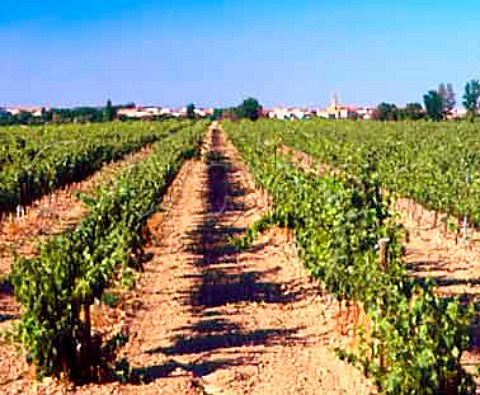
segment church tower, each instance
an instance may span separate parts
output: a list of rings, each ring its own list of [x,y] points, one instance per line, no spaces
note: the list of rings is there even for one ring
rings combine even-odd
[[[333,93],[331,103],[332,108],[337,109],[339,105],[339,100],[338,95],[337,93]]]
[[[328,110],[328,112],[332,114],[336,114],[339,108],[339,99],[337,93],[333,93],[332,95],[330,104],[327,110]]]

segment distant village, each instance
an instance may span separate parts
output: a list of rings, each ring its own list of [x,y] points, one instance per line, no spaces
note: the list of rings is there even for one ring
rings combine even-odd
[[[282,107],[278,108],[265,109],[263,116],[270,118],[283,119],[304,119],[312,117],[319,117],[329,119],[346,119],[350,118],[365,119],[372,119],[375,112],[375,107],[360,106],[340,104],[339,100],[337,95],[333,95],[329,106],[325,108],[304,109],[296,107],[292,108],[286,108]]]
[[[375,109],[374,107],[357,106],[340,104],[336,95],[334,95],[329,106],[325,108],[276,107],[268,108],[261,108],[260,117],[283,119],[305,119],[313,117],[320,117],[328,119],[344,119],[351,118],[372,119]],[[177,109],[165,107],[151,106],[130,106],[126,107],[119,107],[116,111],[117,118],[139,119],[166,118],[181,118],[187,116],[187,107]],[[28,113],[35,117],[41,117],[44,112],[50,111],[50,108],[44,107],[37,107],[18,106],[4,108],[0,107],[0,115],[8,115],[17,116],[23,113]],[[215,108],[195,108],[194,113],[196,118],[206,118],[214,115]]]
[[[261,117],[274,119],[291,120],[298,120],[316,117],[328,119],[362,119],[364,120],[375,119],[378,108],[374,107],[353,105],[341,104],[337,95],[333,94],[329,105],[325,108],[277,107],[267,108],[261,107],[259,115]],[[115,110],[115,115],[116,119],[125,120],[131,119],[144,120],[148,120],[164,118],[184,118],[189,116],[187,107],[177,109],[173,108],[153,106],[126,105],[128,106],[117,106]],[[14,107],[0,107],[0,117],[5,116],[11,116],[18,117],[23,114],[32,117],[41,117],[52,109],[46,107],[16,106]],[[193,108],[194,118],[208,118],[215,117],[216,109],[212,108]],[[465,117],[467,111],[459,108],[455,108],[447,114],[449,119],[461,118]]]

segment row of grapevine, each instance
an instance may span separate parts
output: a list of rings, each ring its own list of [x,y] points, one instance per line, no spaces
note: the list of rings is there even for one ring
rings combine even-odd
[[[324,283],[327,290],[339,299],[358,303],[367,313],[370,320],[369,327],[363,329],[361,348],[349,358],[363,368],[367,375],[373,377],[382,392],[389,394],[439,394],[474,393],[475,386],[471,377],[462,369],[460,361],[462,354],[469,344],[468,330],[472,314],[472,306],[462,306],[458,299],[446,299],[435,296],[432,284],[427,281],[422,283],[408,276],[401,260],[401,229],[396,225],[394,215],[389,211],[390,203],[380,192],[380,178],[367,164],[360,163],[351,169],[355,176],[342,172],[342,175],[320,177],[315,174],[302,172],[290,164],[288,160],[276,155],[276,147],[279,142],[275,125],[269,127],[270,123],[252,122],[233,123],[225,122],[224,127],[248,164],[259,186],[267,190],[274,202],[273,208],[262,221],[261,227],[268,223],[288,227],[293,231],[301,258],[310,274]],[[387,237],[391,240],[388,246],[388,264],[386,268],[379,267],[378,240]]]
[[[180,127],[180,122],[171,121],[158,124],[120,123],[89,125],[69,125],[22,128],[18,127],[5,127],[0,129],[0,213],[13,209],[19,204],[26,205],[36,198],[66,184],[81,180],[98,169],[106,162],[118,159],[128,153],[136,151],[146,144],[159,140]]]
[[[420,123],[416,122],[390,123],[341,121],[331,122],[317,119],[299,122],[291,122],[264,120],[259,123],[259,128],[268,128],[285,144],[309,154],[323,162],[346,168],[366,162],[374,163],[383,186],[389,190],[413,199],[430,209],[460,217],[467,216],[470,222],[476,225],[480,224],[480,211],[477,201],[480,190],[480,141],[478,137],[480,130],[478,124],[454,123]]]
[[[12,269],[11,277],[16,298],[23,306],[23,314],[16,331],[18,340],[25,346],[30,360],[37,368],[38,375],[55,375],[64,374],[73,379],[88,376],[95,361],[91,360],[89,306],[100,297],[116,273],[131,270],[135,256],[140,256],[142,241],[143,229],[149,216],[154,212],[168,185],[186,158],[195,155],[206,126],[204,122],[181,128],[156,144],[152,156],[121,174],[112,186],[104,186],[92,197],[83,197],[89,207],[89,215],[76,228],[61,235],[40,246],[38,257],[31,259],[17,257]]]

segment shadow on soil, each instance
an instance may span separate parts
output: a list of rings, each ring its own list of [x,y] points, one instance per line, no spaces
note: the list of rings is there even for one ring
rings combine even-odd
[[[20,315],[16,314],[6,314],[0,313],[0,323],[11,320],[20,318]]]
[[[10,281],[6,278],[2,279],[0,279],[0,297],[5,296],[3,295],[9,296],[13,295],[13,286]]]
[[[239,357],[233,348],[255,345],[271,346],[279,344],[297,345],[307,340],[296,337],[300,328],[262,328],[249,330],[230,320],[220,308],[229,304],[246,302],[267,303],[289,303],[299,296],[295,292],[285,293],[281,284],[267,280],[279,270],[279,267],[264,271],[248,270],[245,263],[240,264],[236,258],[238,251],[233,245],[228,243],[228,238],[242,233],[246,230],[235,223],[245,210],[244,200],[245,192],[235,184],[232,173],[233,165],[222,154],[220,148],[223,144],[221,133],[214,131],[212,137],[212,151],[209,156],[208,176],[202,197],[208,201],[208,209],[204,214],[204,220],[190,236],[194,240],[198,240],[198,247],[194,250],[201,258],[191,263],[202,271],[198,274],[185,274],[186,277],[193,278],[195,285],[181,296],[182,300],[190,306],[197,321],[190,325],[178,328],[172,344],[167,347],[159,347],[145,352],[151,354],[160,353],[170,357],[191,354],[198,354],[197,359],[202,361],[189,364],[182,364],[171,360],[164,365],[138,369],[138,373],[142,373],[150,380],[168,376],[178,368],[198,376],[203,376],[223,368],[253,363],[254,351],[248,352],[247,356]],[[221,350],[225,354],[235,354],[237,358],[212,360],[208,353]],[[266,245],[257,245],[248,250],[259,254]]]
[[[243,359],[238,358],[234,359],[225,359],[184,364],[171,359],[167,363],[160,365],[156,365],[144,368],[137,368],[132,371],[132,382],[138,384],[147,384],[156,380],[159,379],[168,377],[178,369],[184,372],[179,374],[185,376],[190,373],[195,377],[202,377],[212,373],[219,369],[233,366],[237,366],[246,362]]]
[[[239,329],[236,330],[211,332],[204,332],[199,334],[193,334],[190,338],[180,334],[173,345],[169,347],[145,351],[150,354],[161,353],[170,356],[201,353],[220,349],[237,348],[235,347],[262,345],[269,346],[280,344],[290,344],[297,340],[294,335],[297,333],[299,328],[291,329],[262,329],[250,331],[246,331]],[[195,333],[193,326],[190,330]]]
[[[10,312],[14,310],[16,311],[19,309],[9,306],[8,300],[13,296],[14,292],[12,285],[8,279],[4,278],[5,279],[0,280],[0,323],[11,320],[20,318],[20,314],[17,313],[13,314]],[[7,302],[5,306],[5,301],[1,302],[4,298]]]

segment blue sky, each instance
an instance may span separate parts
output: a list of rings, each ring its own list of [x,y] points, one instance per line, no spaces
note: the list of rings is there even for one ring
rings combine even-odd
[[[131,101],[141,104],[180,106],[192,101],[200,106],[224,106],[238,104],[244,97],[254,96],[266,105],[326,105],[332,92],[337,92],[344,103],[374,105],[382,101],[401,103],[421,101],[423,93],[443,82],[453,82],[459,105],[464,84],[470,78],[480,78],[480,1],[464,0],[459,4],[449,1],[359,1],[355,0],[323,1],[260,1],[122,0],[96,1],[76,0],[20,1],[2,0],[0,15],[0,105],[24,104],[66,106],[102,104],[109,97],[116,103]]]

